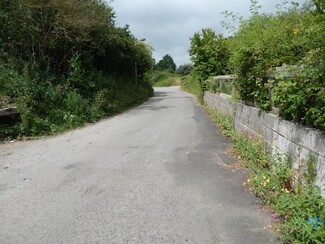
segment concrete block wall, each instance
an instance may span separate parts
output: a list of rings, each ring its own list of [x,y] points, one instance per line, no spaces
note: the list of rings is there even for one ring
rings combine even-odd
[[[322,195],[325,196],[325,132],[319,130],[308,128],[299,124],[284,120],[281,118],[272,114],[263,112],[256,108],[237,103],[230,101],[228,96],[220,95],[209,92],[205,92],[204,101],[211,107],[227,114],[232,114],[234,117],[234,126],[236,130],[247,132],[251,134],[254,134],[264,140],[266,146],[272,154],[289,155],[293,158],[293,166],[298,173],[306,170],[306,161],[312,156],[317,162],[317,172],[316,185],[320,187],[322,191]]]
[[[228,99],[230,99],[230,95],[222,93],[216,97],[214,93],[209,92],[205,92],[204,97],[205,102],[211,107],[217,109],[222,112],[229,115],[233,115],[233,114],[235,110],[235,103],[232,102]]]

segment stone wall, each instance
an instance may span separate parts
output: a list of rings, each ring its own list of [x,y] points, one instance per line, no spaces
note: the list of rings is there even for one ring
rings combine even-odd
[[[230,96],[223,94],[218,95],[210,92],[205,92],[204,100],[209,106],[222,112],[234,116],[234,126],[236,130],[243,131],[253,134],[263,139],[267,148],[274,154],[290,155],[293,160],[293,166],[298,174],[306,170],[306,163],[310,157],[314,158],[317,163],[316,167],[317,171],[316,185],[322,189],[322,195],[325,196],[325,133],[319,130],[308,128],[299,124],[284,120],[279,117],[272,114],[263,112],[256,108],[237,103],[230,101]]]
[[[222,112],[228,114],[233,114],[235,110],[235,103],[234,103],[229,100],[231,96],[227,94],[222,93],[219,95],[209,92],[205,92],[204,97],[205,102],[211,107],[217,109]]]

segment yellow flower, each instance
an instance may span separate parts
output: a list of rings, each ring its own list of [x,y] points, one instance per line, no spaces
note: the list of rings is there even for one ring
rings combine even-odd
[[[270,183],[270,179],[267,179],[266,182],[269,183]]]
[[[263,175],[263,179],[266,179],[265,175],[264,177]]]
[[[300,32],[299,28],[294,28],[293,30],[293,34],[296,35]]]
[[[282,189],[282,192],[289,193],[290,193],[288,189],[287,191],[286,187],[285,189]]]

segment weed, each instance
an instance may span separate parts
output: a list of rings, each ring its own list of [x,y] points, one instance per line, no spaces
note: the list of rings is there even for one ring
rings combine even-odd
[[[208,111],[211,116],[212,120],[216,123],[217,123],[220,130],[223,134],[227,136],[231,136],[234,132],[233,122],[234,123],[232,116],[224,114],[212,109],[207,107]]]
[[[293,184],[292,183],[294,172],[292,168],[292,161],[291,157],[282,158],[279,155],[270,157],[264,146],[263,141],[256,136],[248,131],[240,132],[235,131],[232,125],[232,117],[221,113],[215,110],[208,109],[212,119],[218,124],[219,130],[227,136],[231,136],[233,140],[233,148],[237,155],[242,161],[246,167],[250,169],[250,177],[243,185],[250,185],[255,194],[271,207],[273,214],[270,216],[279,223],[275,227],[280,231],[283,241],[287,243],[325,243],[325,200],[321,195],[319,189],[312,184],[316,178],[315,166],[316,162],[314,158],[310,156],[305,163],[307,170],[302,179]]]
[[[181,82],[181,88],[186,91],[195,95],[203,105],[203,92],[201,88],[200,82],[195,78],[191,75],[189,75],[187,76],[182,77]]]

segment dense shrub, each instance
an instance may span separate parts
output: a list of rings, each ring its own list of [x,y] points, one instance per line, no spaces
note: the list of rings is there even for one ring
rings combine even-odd
[[[176,73],[183,76],[189,75],[193,69],[193,65],[189,63],[181,65],[178,67],[177,66]]]
[[[228,47],[229,43],[229,39],[225,38],[221,35],[217,35],[212,29],[202,29],[202,33],[195,33],[191,39],[191,43],[189,51],[190,56],[193,63],[193,71],[196,76],[200,81],[204,82],[210,76],[226,74],[229,70],[228,65],[229,53],[229,49]]]
[[[82,79],[91,80],[95,83],[101,84],[104,88],[100,87],[92,94],[83,95],[77,88],[72,88],[68,79],[52,81],[50,79],[46,80],[41,80],[36,70],[33,74],[27,73],[20,75],[14,71],[6,69],[7,73],[10,73],[10,79],[5,79],[7,84],[6,93],[15,98],[15,102],[21,114],[21,122],[14,126],[2,125],[0,137],[2,138],[22,136],[32,136],[59,132],[71,128],[82,125],[87,122],[94,121],[102,117],[114,114],[122,111],[131,106],[144,101],[149,97],[153,95],[153,91],[150,85],[145,82],[138,82],[136,85],[132,79],[131,83],[128,78],[115,78],[102,74],[90,75]],[[0,77],[0,82],[4,82],[4,72]]]
[[[77,126],[123,110],[146,99],[152,95],[152,89],[149,84],[145,82],[145,73],[152,69],[152,51],[150,46],[134,37],[127,26],[122,28],[115,25],[113,9],[106,3],[100,0],[87,0],[83,1],[75,0],[58,1],[2,0],[0,4],[0,99],[5,98],[6,103],[15,103],[21,115],[21,122],[14,126],[4,124],[0,125],[1,138],[52,133]]]
[[[325,82],[324,78],[325,72],[325,53],[324,49],[325,43],[325,16],[320,5],[316,10],[310,2],[299,8],[295,3],[292,7],[280,10],[275,14],[260,14],[256,12],[247,20],[242,20],[238,30],[233,37],[230,45],[231,53],[230,64],[237,78],[236,85],[243,100],[252,104],[265,111],[270,111],[273,102],[279,108],[281,117],[321,129],[325,129],[325,92]],[[292,77],[275,72],[275,68],[284,64],[295,67],[288,71]],[[276,80],[269,82],[268,75],[276,75]]]

